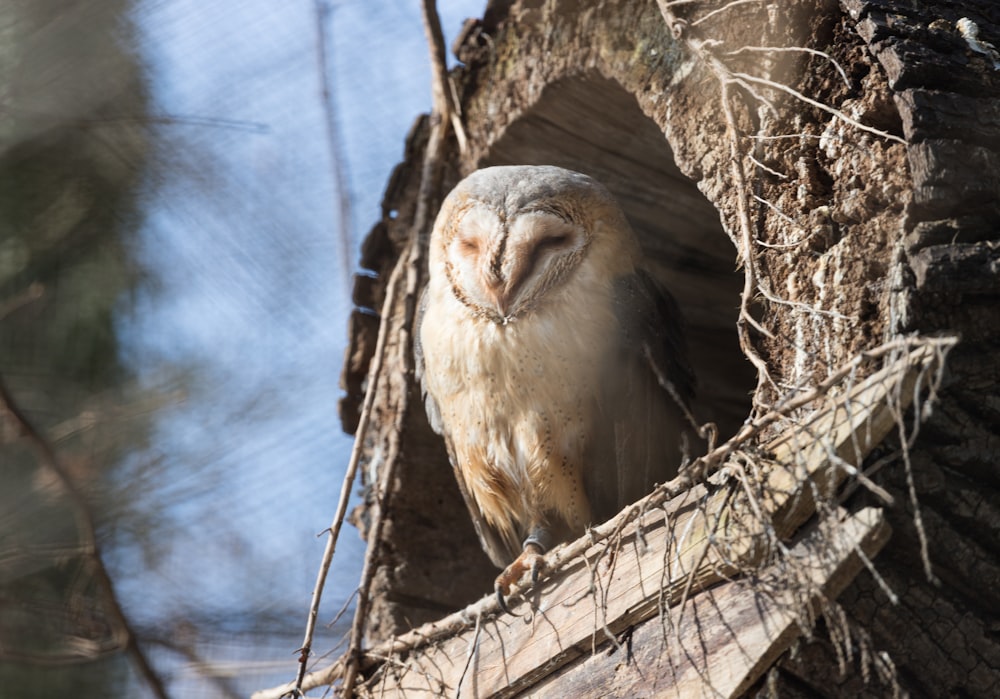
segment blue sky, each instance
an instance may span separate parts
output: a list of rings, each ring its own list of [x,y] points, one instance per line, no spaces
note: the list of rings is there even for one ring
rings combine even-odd
[[[176,367],[189,367],[197,378],[183,399],[160,413],[151,453],[134,458],[160,458],[158,484],[145,496],[168,524],[167,549],[156,569],[126,577],[122,592],[152,623],[169,608],[222,616],[262,605],[303,623],[325,539],[316,536],[330,523],[351,446],[337,419],[338,383],[346,336],[350,281],[361,239],[380,215],[379,204],[389,173],[402,156],[404,137],[416,116],[430,107],[427,50],[417,0],[343,0],[326,3],[326,47],[338,142],[331,149],[321,93],[317,32],[317,4],[311,0],[142,0],[135,14],[155,112],[176,119],[162,130],[164,141],[148,183],[139,253],[157,282],[122,323],[129,337],[128,355],[147,384],[169,384]],[[342,533],[322,615],[328,620],[357,583],[364,546],[349,526]],[[448,45],[466,17],[481,14],[483,1],[439,2]],[[340,151],[351,205],[350,230],[339,230],[338,196],[331,153]],[[153,597],[159,605],[138,604]]]

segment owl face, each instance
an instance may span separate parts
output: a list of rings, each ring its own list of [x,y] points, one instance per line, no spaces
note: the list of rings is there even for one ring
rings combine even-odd
[[[547,291],[560,284],[580,263],[586,253],[590,238],[588,231],[567,212],[549,202],[540,201],[506,215],[503,211],[477,198],[469,198],[455,213],[444,251],[446,273],[454,294],[476,314],[500,325],[506,325],[529,311],[542,301]]]

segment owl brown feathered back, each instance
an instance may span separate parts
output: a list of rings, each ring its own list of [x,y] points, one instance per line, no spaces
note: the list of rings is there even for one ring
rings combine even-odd
[[[581,535],[587,526],[605,520],[676,474],[680,461],[681,411],[660,380],[669,381],[682,401],[690,398],[694,381],[686,360],[679,310],[671,297],[642,270],[640,248],[620,208],[606,189],[588,176],[556,167],[516,166],[483,168],[463,180],[444,201],[430,239],[429,280],[421,300],[417,323],[416,362],[432,427],[444,436],[455,474],[485,551],[499,568],[512,564],[497,581],[499,595],[552,545]]]

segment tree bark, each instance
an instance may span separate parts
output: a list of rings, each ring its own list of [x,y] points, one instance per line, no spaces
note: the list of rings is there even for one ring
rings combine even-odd
[[[453,144],[446,188],[479,166],[508,163],[550,163],[586,172],[603,181],[622,202],[653,267],[683,307],[700,389],[696,412],[728,437],[757,406],[770,404],[791,387],[814,384],[858,352],[902,333],[959,332],[963,341],[951,355],[949,379],[905,464],[899,460],[875,476],[895,500],[887,512],[894,535],[877,561],[877,570],[899,601],[893,606],[871,574],[861,574],[840,597],[849,618],[895,666],[899,683],[911,696],[995,696],[1000,688],[1000,501],[999,438],[1000,244],[1000,61],[985,42],[1000,44],[1000,10],[989,0],[923,2],[806,0],[778,5],[701,3],[666,8],[638,0],[490,2],[483,19],[468,23],[455,51],[464,64],[452,74],[468,139],[464,154]],[[453,610],[488,592],[494,571],[478,546],[439,438],[428,429],[412,380],[399,463],[390,492],[368,635],[379,640]],[[366,241],[361,265],[376,274],[358,278],[352,323],[341,418],[351,431],[379,321],[369,310],[381,307],[384,285],[403,248],[413,210],[426,125],[419,121],[385,195],[384,216]],[[888,687],[860,672],[857,658],[843,667],[821,632],[778,663],[767,682],[783,696],[884,696]],[[371,475],[388,434],[367,435]],[[738,312],[747,273],[753,283],[742,321]],[[844,504],[853,510],[873,501],[861,490]],[[924,573],[921,550],[924,538],[934,578]],[[744,351],[759,359],[767,374],[756,374]],[[391,392],[378,400],[383,412],[395,405]]]

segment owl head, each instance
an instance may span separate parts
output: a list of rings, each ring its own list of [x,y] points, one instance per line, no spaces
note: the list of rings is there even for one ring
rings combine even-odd
[[[547,296],[593,264],[602,263],[612,271],[630,268],[636,248],[634,237],[617,204],[605,188],[587,175],[552,166],[499,166],[480,169],[461,181],[446,198],[435,224],[430,243],[431,284],[447,284],[454,295],[474,315],[505,326],[545,302]]]

